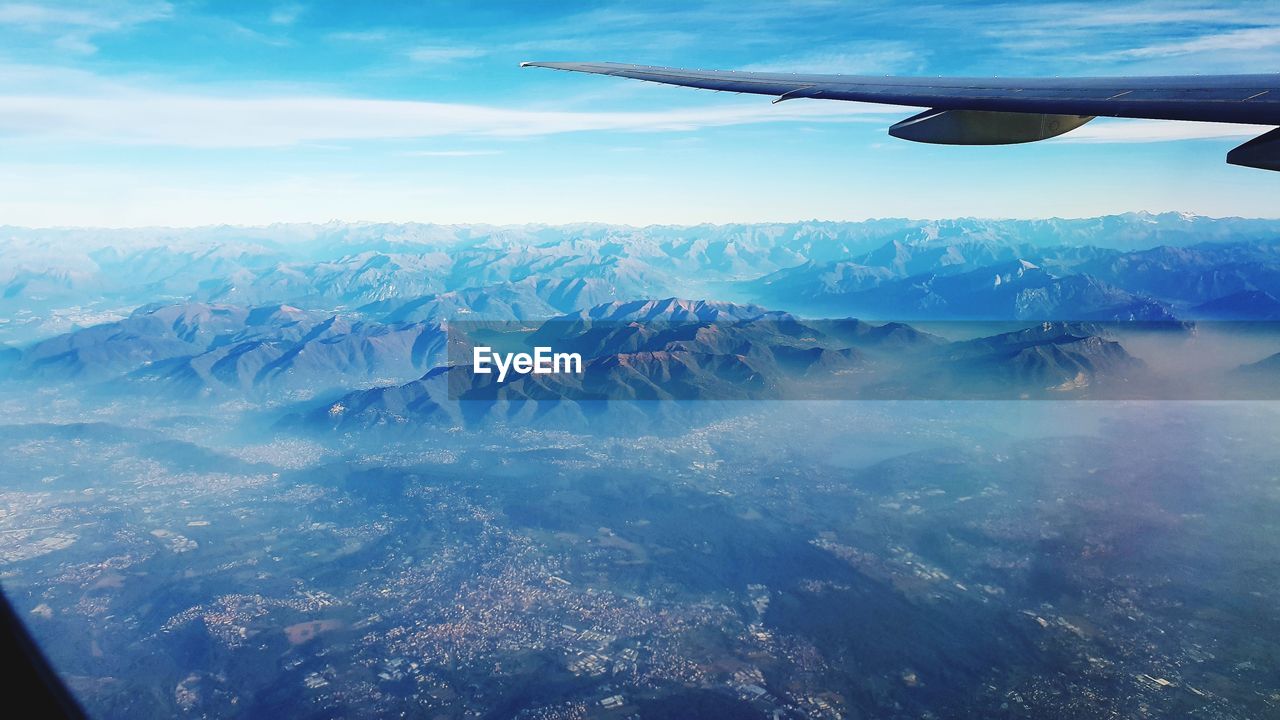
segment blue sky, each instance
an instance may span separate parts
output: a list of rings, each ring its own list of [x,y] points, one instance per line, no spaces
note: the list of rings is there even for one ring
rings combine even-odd
[[[596,221],[636,224],[965,216],[1013,217],[1084,216],[1132,210],[1182,210],[1214,215],[1280,216],[1280,174],[1225,166],[1224,153],[1250,135],[1247,127],[1101,119],[1059,140],[1031,145],[981,149],[917,145],[888,138],[885,128],[910,112],[850,103],[799,100],[771,106],[767,98],[728,95],[517,67],[521,60],[606,60],[709,68],[922,75],[1074,75],[1280,72],[1280,2],[1157,2],[947,3],[799,1],[595,3],[417,2],[413,3],[105,1],[89,3],[0,3],[0,224],[137,226],[344,220],[514,223]]]

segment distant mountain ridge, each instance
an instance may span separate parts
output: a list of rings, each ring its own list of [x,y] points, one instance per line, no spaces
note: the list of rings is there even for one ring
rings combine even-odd
[[[1165,246],[1130,252],[1093,247],[1038,247],[911,244],[895,241],[860,258],[799,265],[742,284],[744,294],[770,303],[786,298],[810,311],[827,312],[839,307],[855,313],[904,319],[936,318],[987,318],[1071,320],[1112,319],[1160,320],[1175,317],[1214,319],[1257,319],[1264,316],[1246,301],[1280,296],[1280,247],[1273,243],[1204,243],[1182,247]],[[1235,302],[1211,303],[1235,295]],[[1010,290],[1010,280],[1021,290]]]
[[[1149,297],[1138,295],[1085,274],[1059,276],[1022,257],[970,270],[958,261],[941,270],[899,277],[886,268],[867,268],[838,264],[822,268],[805,266],[773,274],[751,284],[759,293],[771,297],[798,297],[809,307],[834,311],[840,308],[872,317],[909,320],[930,319],[991,320],[1011,319],[1076,321],[1085,320],[1171,320],[1176,316],[1168,305]],[[844,282],[849,277],[858,278],[854,283]]]
[[[414,377],[444,361],[448,337],[443,323],[376,323],[284,305],[251,308],[224,304],[195,303],[140,309],[125,319],[62,335],[31,346],[10,363],[10,372],[18,378],[84,382],[124,380],[171,396],[196,396],[227,391],[254,394],[348,388],[352,383]]]
[[[308,427],[361,428],[422,423],[469,424],[553,415],[581,420],[603,401],[671,400],[719,402],[744,399],[824,398],[927,398],[1076,396],[1134,389],[1126,383],[1147,380],[1147,367],[1099,329],[1084,324],[1048,323],[973,340],[950,342],[900,323],[874,324],[853,319],[812,321],[754,306],[670,298],[609,304],[546,321],[528,340],[530,345],[548,343],[558,351],[581,352],[586,360],[582,375],[517,375],[500,384],[493,375],[472,374],[466,362],[436,369],[406,384],[355,391],[294,419]],[[671,411],[647,406],[640,413]]]
[[[590,224],[555,226],[449,226],[414,224],[342,224],[123,230],[0,228],[0,311],[10,322],[0,323],[0,341],[21,344],[124,315],[157,300],[257,306],[283,304],[325,312],[356,312],[371,321],[442,320],[465,310],[500,319],[527,319],[587,308],[623,297],[714,297],[810,311],[802,303],[835,303],[908,277],[955,275],[1025,259],[1058,278],[1084,274],[1115,289],[1162,304],[1179,316],[1194,307],[1237,292],[1259,290],[1280,298],[1276,275],[1280,221],[1201,217],[1177,213],[1131,213],[1098,218],[1029,220],[885,220],[639,228]],[[1150,307],[1119,309],[1117,314],[1150,315]]]

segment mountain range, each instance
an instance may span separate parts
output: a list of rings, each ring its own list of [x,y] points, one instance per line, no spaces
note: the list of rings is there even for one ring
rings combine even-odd
[[[448,401],[463,396],[513,410],[568,398],[770,399],[807,393],[843,397],[1142,396],[1159,373],[1128,352],[1129,342],[1097,323],[1124,323],[1194,334],[1196,323],[1280,320],[1280,221],[1134,213],[1076,220],[895,220],[640,228],[591,224],[514,227],[347,224],[128,230],[34,230],[0,227],[0,373],[22,388],[60,382],[106,395],[123,390],[169,399],[238,398],[304,403],[303,416],[325,419],[339,396],[337,425],[422,416],[460,418]],[[529,340],[585,355],[588,367],[582,378],[524,378],[500,387],[450,367],[480,338]],[[1265,374],[1241,370],[1238,378],[1262,378]],[[1214,340],[1204,340],[1198,351],[1212,353]],[[981,327],[1009,320],[1018,327]]]
[[[383,324],[283,305],[250,308],[223,304],[192,303],[140,309],[125,319],[72,332],[34,344],[10,363],[9,372],[20,380],[64,381],[90,384],[127,382],[136,390],[150,390],[174,397],[197,397],[229,392],[255,397],[284,392],[307,394],[362,383],[414,377],[445,361],[447,336],[444,324],[423,322]]]
[[[1161,391],[1160,381],[1101,326],[1081,323],[1048,323],[971,339],[950,341],[901,323],[870,323],[854,319],[813,321],[758,307],[673,299],[608,304],[544,322],[526,338],[529,345],[552,343],[557,350],[583,353],[584,373],[552,375],[518,374],[501,384],[493,374],[475,374],[465,362],[435,369],[416,380],[398,385],[353,391],[332,402],[316,406],[290,422],[313,428],[357,429],[392,425],[451,424],[554,417],[585,418],[603,401],[667,400],[709,402],[798,399],[900,399],[1140,397]],[[667,402],[630,408],[636,414],[672,412]]]
[[[811,222],[750,225],[629,227],[588,224],[557,226],[468,226],[344,224],[120,230],[0,228],[0,343],[25,344],[79,327],[121,319],[148,303],[202,302],[252,307],[282,303],[309,310],[350,313],[381,322],[446,320],[466,311],[494,319],[539,319],[629,297],[715,297],[818,314],[854,314],[902,320],[928,316],[1021,318],[1036,313],[1067,313],[1043,319],[1066,319],[1082,300],[1088,317],[1197,317],[1198,307],[1245,291],[1280,297],[1277,276],[1280,221],[1165,214],[1131,213],[1098,218],[1031,220],[877,220],[855,223]],[[970,284],[979,289],[1023,263],[1036,266],[1025,298],[1007,287],[984,299],[955,296],[968,290],[937,279],[974,272]],[[1210,315],[1231,314],[1231,302],[1205,310]]]

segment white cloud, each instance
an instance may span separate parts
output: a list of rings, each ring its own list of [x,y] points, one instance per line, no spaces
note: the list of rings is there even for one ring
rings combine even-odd
[[[770,72],[840,74],[880,74],[917,72],[923,67],[922,56],[913,47],[905,43],[889,41],[874,41],[828,46],[797,55],[787,55],[768,61],[750,64],[738,69],[747,71]]]
[[[446,64],[461,60],[472,59],[486,55],[487,51],[480,48],[456,46],[419,46],[408,51],[407,54],[410,59],[416,62],[426,64]]]
[[[1135,3],[1109,3],[1101,7],[1088,3],[1064,3],[1045,5],[1004,6],[1002,15],[1032,22],[1039,21],[1048,27],[1058,27],[1120,29],[1138,26],[1183,26],[1195,24],[1227,24],[1245,22],[1259,15],[1242,6],[1225,7],[1196,3],[1139,2]]]
[[[331,33],[326,36],[329,40],[340,42],[349,42],[362,43],[381,42],[387,40],[391,34],[384,30],[372,29],[373,30],[353,31],[343,31]]]
[[[72,3],[58,7],[26,3],[0,3],[0,26],[46,40],[59,50],[79,55],[88,55],[96,52],[97,48],[92,41],[95,36],[105,33],[126,30],[139,24],[167,18],[172,15],[172,6],[166,2],[130,2]]]
[[[103,2],[55,7],[30,3],[0,3],[0,25],[14,27],[33,32],[55,32],[74,29],[100,32],[118,30],[142,23],[166,18],[172,16],[172,6],[166,2]]]
[[[1119,57],[1143,58],[1166,57],[1201,53],[1236,52],[1248,52],[1280,47],[1280,26],[1246,28],[1203,35],[1180,41],[1153,44],[1115,53]]]
[[[918,109],[847,102],[801,100],[773,105],[766,100],[732,101],[676,109],[607,112],[519,109],[470,104],[365,99],[331,96],[229,97],[204,94],[146,92],[116,84],[104,84],[93,90],[91,77],[72,75],[66,82],[81,90],[55,95],[37,95],[28,81],[23,90],[0,95],[0,141],[6,140],[119,145],[143,145],[200,148],[264,148],[343,141],[485,136],[528,137],[587,131],[668,132],[775,122],[882,122],[915,113]],[[1099,119],[1063,137],[1069,142],[1158,142],[1195,139],[1249,137],[1267,130],[1262,126],[1168,121]],[[493,150],[445,150],[410,151],[422,157],[457,157],[492,154]]]
[[[1063,136],[1060,142],[1103,143],[1134,143],[1165,142],[1185,140],[1247,138],[1257,136],[1274,128],[1268,126],[1199,122],[1165,121],[1158,120],[1098,119]]]
[[[1274,28],[1280,27],[1280,4],[1270,0],[1225,3],[1208,0],[1118,0],[1114,2],[987,3],[977,4],[924,5],[903,10],[902,22],[968,29],[970,33],[991,39],[1011,74],[1064,74],[1091,73],[1156,74],[1265,72],[1274,67],[1280,52],[1272,40]]]
[[[433,177],[349,173],[329,168],[321,172],[268,173],[252,174],[234,182],[208,177],[199,168],[155,169],[137,168],[95,168],[78,166],[35,164],[31,165],[0,165],[0,213],[6,222],[37,226],[90,225],[108,227],[133,227],[157,225],[211,225],[229,223],[267,224],[279,221],[323,221],[334,218],[410,220],[416,212],[431,216],[448,210],[457,198],[445,196],[451,185]]]
[[[81,55],[91,55],[97,52],[98,47],[82,35],[74,34],[68,34],[57,38],[54,42],[54,46],[61,50],[74,54]]]
[[[203,148],[270,147],[335,140],[403,139],[448,136],[534,136],[583,131],[683,131],[701,128],[772,122],[850,122],[888,113],[903,114],[907,109],[837,102],[798,101],[773,105],[766,101],[727,103],[700,108],[621,112],[576,112],[515,109],[466,104],[317,97],[234,98],[203,95],[130,92],[95,98],[81,94],[53,96],[23,95],[0,96],[0,138],[122,145],[159,145]]]
[[[286,26],[294,24],[305,11],[303,6],[296,4],[289,4],[277,7],[269,15],[269,22],[273,24]]]
[[[501,151],[495,150],[425,150],[421,151],[408,151],[401,154],[408,157],[463,157],[488,156],[501,154]]]

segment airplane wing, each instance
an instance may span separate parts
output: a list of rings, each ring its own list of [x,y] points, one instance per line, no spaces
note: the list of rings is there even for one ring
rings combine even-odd
[[[527,62],[520,65],[613,76],[702,89],[774,96],[774,102],[801,98],[840,100],[929,108],[892,126],[888,132],[895,137],[926,143],[976,145],[1023,143],[1050,138],[1077,128],[1097,116],[1234,123],[1280,126],[1280,74],[1131,77],[1055,78],[927,78],[693,70],[602,62]],[[1232,150],[1226,159],[1231,164],[1280,171],[1280,131],[1279,127]]]

